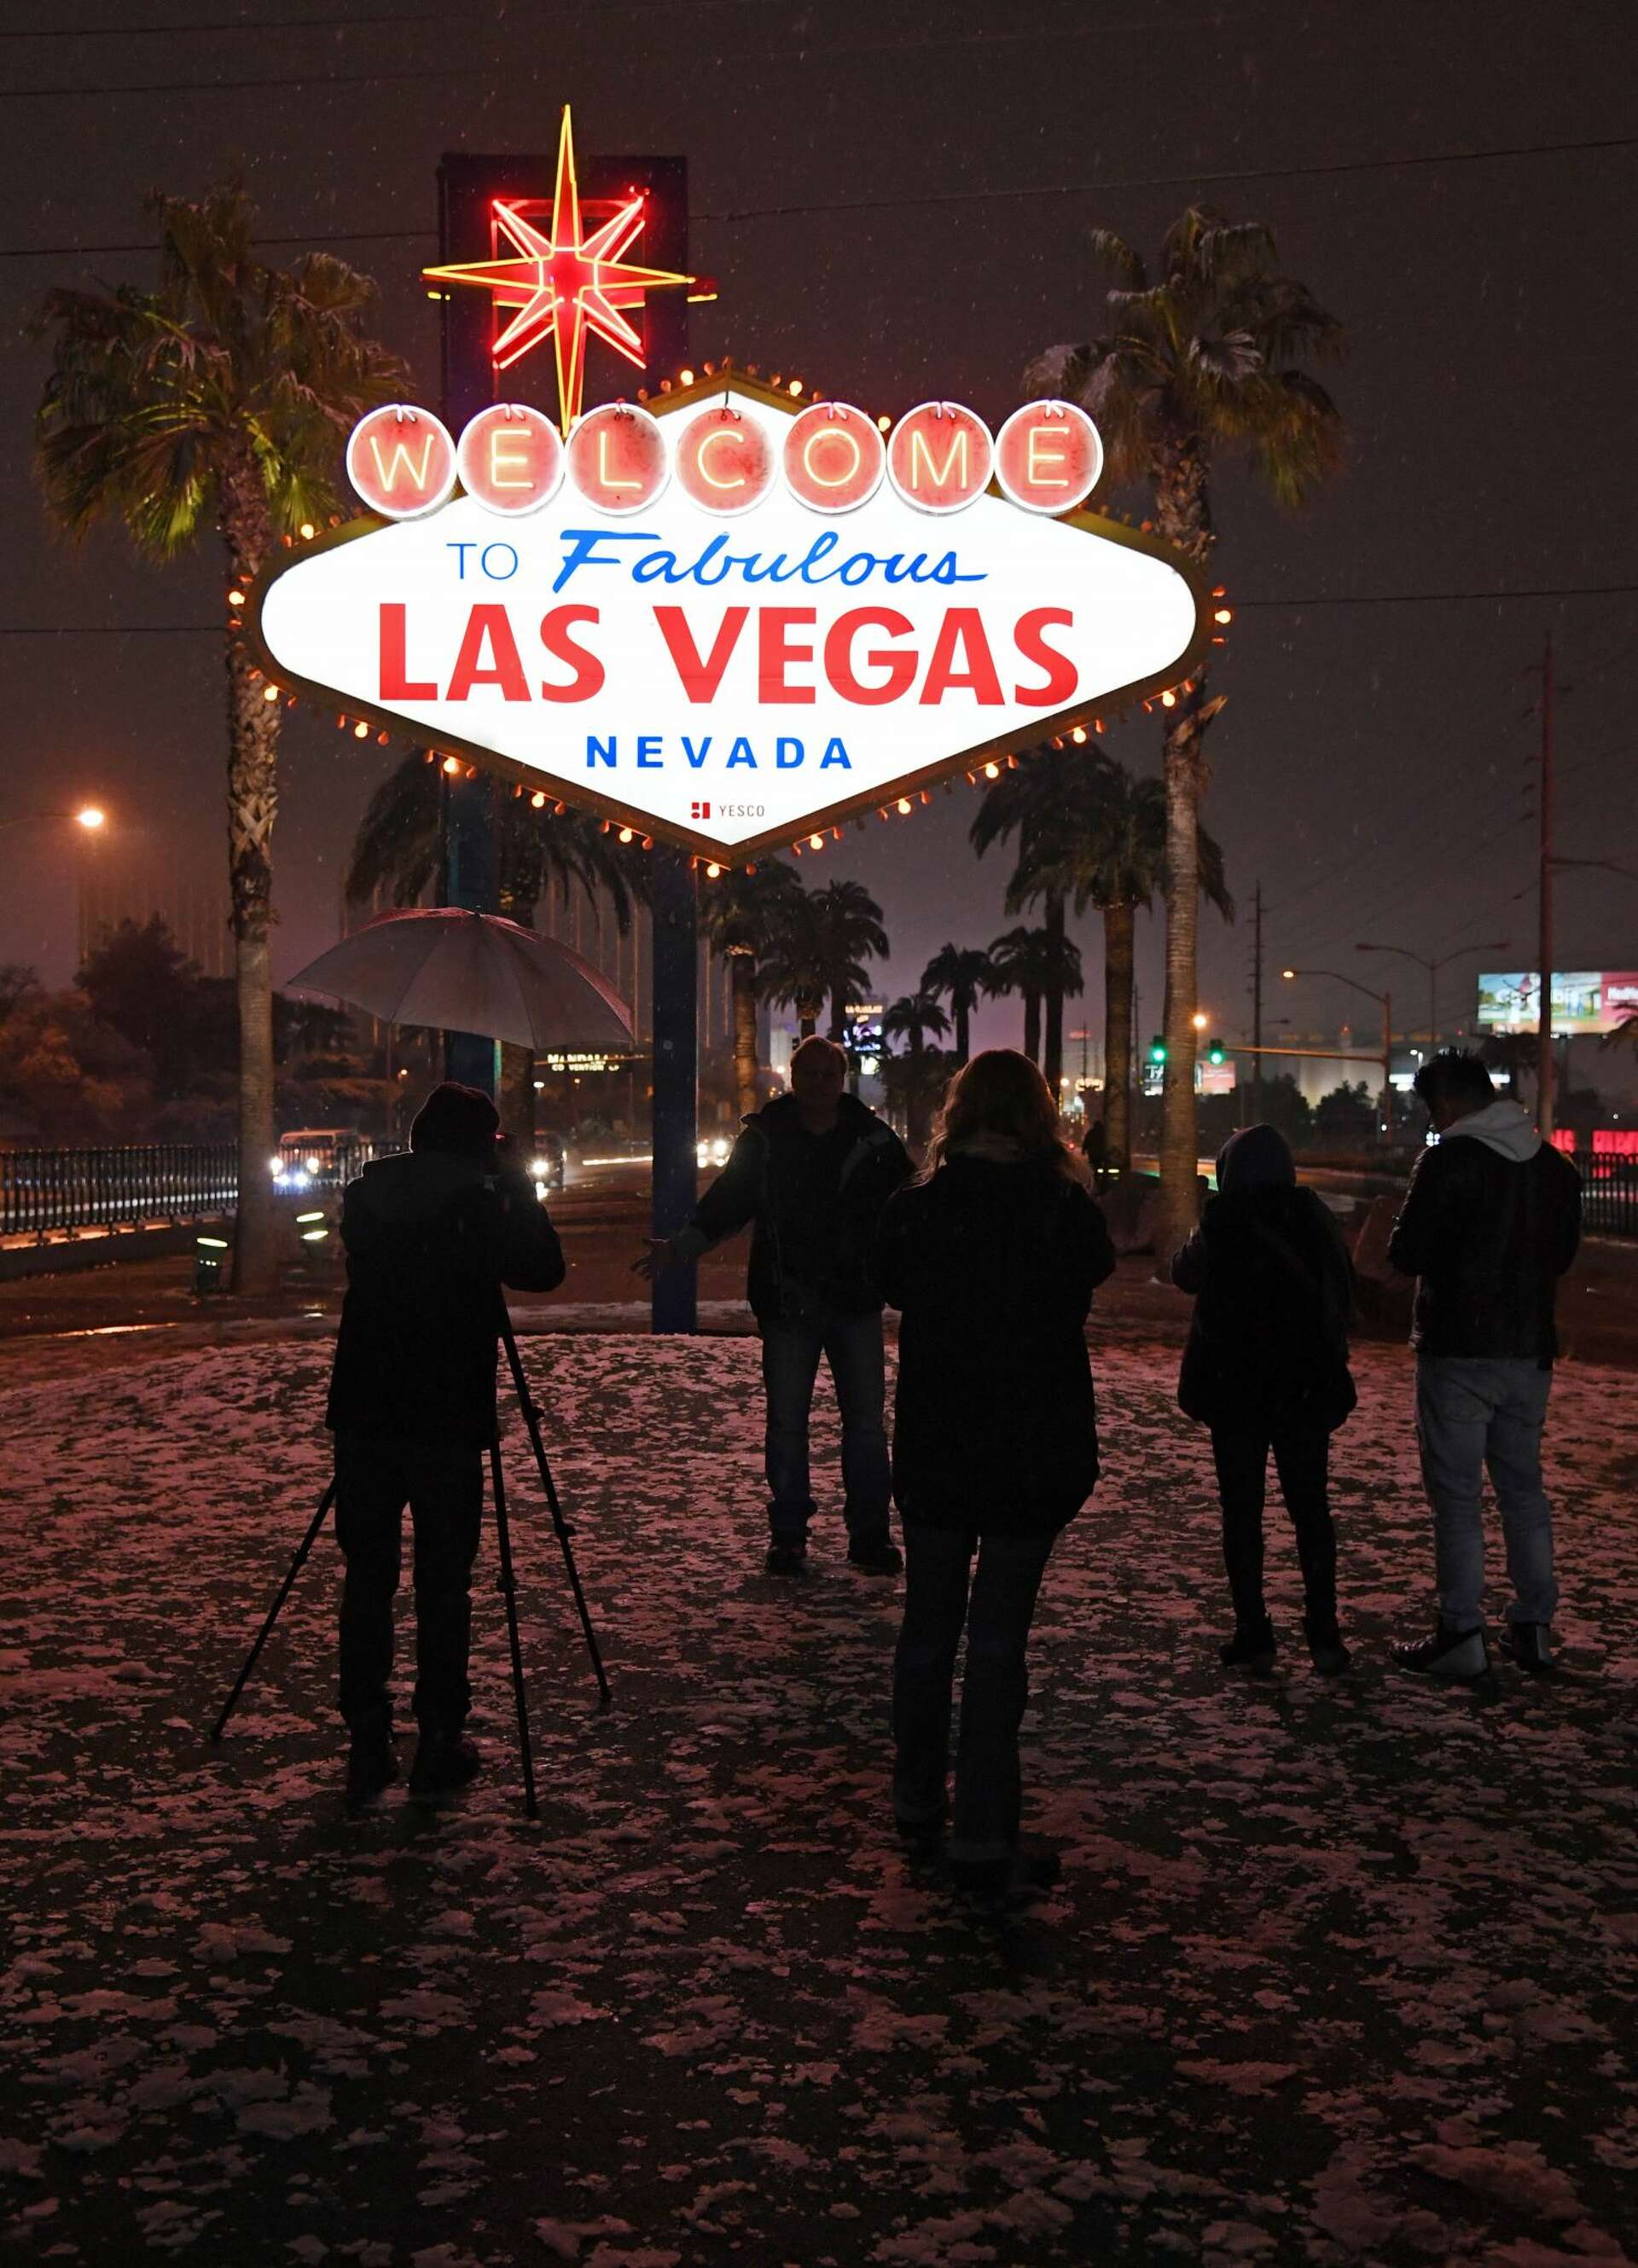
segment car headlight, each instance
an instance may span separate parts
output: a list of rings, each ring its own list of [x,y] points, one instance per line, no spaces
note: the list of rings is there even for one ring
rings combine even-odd
[[[697,1166],[702,1168],[705,1167],[711,1162],[709,1144],[703,1140],[697,1143]]]

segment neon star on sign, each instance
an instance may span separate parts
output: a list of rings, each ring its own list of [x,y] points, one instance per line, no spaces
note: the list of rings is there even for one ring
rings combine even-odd
[[[413,742],[483,762],[528,788],[735,865],[911,797],[1056,735],[1087,733],[1115,703],[1163,692],[1188,679],[1210,637],[1210,597],[1191,562],[1160,540],[1080,508],[1099,470],[1096,431],[1067,404],[1028,405],[995,436],[962,404],[919,403],[882,439],[866,413],[844,402],[806,409],[732,372],[678,389],[647,411],[609,403],[582,418],[558,461],[515,408],[483,410],[456,443],[410,405],[386,405],[359,424],[353,475],[380,512],[314,542],[262,578],[253,618],[263,666],[275,684],[311,690]],[[448,496],[450,458],[470,468],[476,487]]]
[[[496,227],[514,249],[511,258],[425,269],[427,281],[485,288],[499,307],[517,311],[495,340],[491,354],[497,371],[505,370],[550,338],[555,350],[562,432],[566,436],[580,412],[587,334],[594,335],[640,369],[645,364],[643,340],[623,311],[640,307],[650,289],[692,284],[691,276],[634,265],[621,257],[645,225],[645,199],[638,194],[588,235],[583,228],[569,108],[564,107],[550,233],[501,198],[492,202]]]

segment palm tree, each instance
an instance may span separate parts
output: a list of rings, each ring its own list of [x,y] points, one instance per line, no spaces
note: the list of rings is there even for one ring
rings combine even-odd
[[[990,954],[982,948],[961,948],[947,941],[925,967],[919,988],[923,993],[947,998],[955,1028],[955,1056],[958,1065],[965,1064],[970,1057],[970,1019],[976,1005],[989,989],[994,968]]]
[[[1044,931],[1055,941],[1064,939],[1065,899],[1042,852],[1056,840],[1067,806],[1078,793],[1088,758],[1077,747],[1059,748],[1049,744],[1001,773],[985,794],[970,829],[970,840],[980,858],[992,843],[1015,835],[1018,839],[1018,863],[1005,900],[1006,910],[1015,914],[1038,896],[1043,901]],[[1044,1076],[1056,1098],[1061,1079],[1064,986],[1055,974],[1049,976],[1040,999],[1044,1011]],[[1048,964],[1054,970],[1063,964],[1059,955]]]
[[[160,263],[155,289],[52,290],[40,305],[34,334],[52,334],[53,361],[35,418],[35,461],[51,519],[73,538],[104,520],[118,521],[145,559],[169,562],[211,532],[223,540],[231,587],[243,593],[281,538],[328,519],[338,504],[332,481],[344,433],[368,409],[409,390],[405,367],[361,328],[375,294],[372,282],[329,254],[306,254],[288,271],[268,267],[254,255],[254,212],[242,188],[223,187],[197,203],[156,195]],[[277,807],[277,758],[283,705],[262,686],[235,615],[227,632],[229,865],[239,1034],[238,1202],[233,1283],[240,1292],[267,1292],[277,1281],[273,1199],[266,1163],[274,1142],[275,1072],[270,980],[270,840]]]
[[[816,895],[803,891],[794,898],[759,960],[758,982],[763,998],[773,1005],[795,1008],[801,1039],[813,1035],[823,1013],[830,983],[830,968],[815,908]]]
[[[943,1064],[933,1061],[936,1051],[927,1049],[928,1036],[941,1037],[948,1033],[949,1020],[937,998],[925,990],[896,998],[885,1008],[882,1018],[883,1041],[903,1038],[906,1045],[897,1070],[887,1084],[900,1093],[905,1103],[907,1132],[910,1142],[918,1148],[924,1147],[930,1133],[932,1112],[942,1077]]]
[[[1080,948],[1060,931],[1057,935],[1044,928],[1017,927],[995,939],[989,949],[994,973],[988,987],[993,994],[1018,993],[1024,1006],[1023,1052],[1038,1062],[1042,1038],[1042,1005],[1050,989],[1056,988],[1059,998],[1080,995],[1083,982]]]
[[[567,806],[537,806],[520,790],[508,792],[498,781],[492,784],[496,855],[496,910],[532,929],[541,898],[555,887],[565,901],[577,886],[594,905],[600,890],[608,895],[620,936],[630,931],[634,902],[646,898],[648,869],[641,854],[624,849],[593,814]],[[448,788],[443,770],[424,749],[408,755],[376,788],[355,836],[345,885],[350,898],[365,901],[383,889],[397,907],[414,905],[440,873]],[[525,1145],[534,1138],[534,1055],[528,1048],[502,1044],[499,1105],[505,1126]]]
[[[1126,241],[1106,229],[1093,232],[1094,250],[1117,283],[1106,294],[1109,329],[1086,343],[1056,346],[1032,364],[1024,381],[1037,394],[1066,395],[1083,404],[1100,426],[1112,479],[1151,483],[1158,532],[1204,569],[1215,544],[1210,477],[1219,457],[1243,450],[1277,502],[1294,507],[1304,502],[1340,461],[1343,427],[1333,401],[1302,364],[1339,347],[1339,325],[1301,283],[1278,273],[1274,239],[1260,224],[1228,225],[1211,208],[1191,205],[1165,235],[1155,279]],[[1203,738],[1223,698],[1206,696],[1203,666],[1169,709],[1163,753],[1167,805],[1166,1078],[1162,1098],[1161,1251],[1179,1244],[1195,1223],[1197,1152],[1194,1089],[1199,805],[1208,779]]]
[[[801,881],[794,870],[776,859],[764,859],[749,868],[726,871],[701,891],[700,909],[702,926],[728,962],[734,1015],[734,1052],[739,1110],[747,1116],[757,1108],[758,1056],[756,1026],[759,964],[806,900]]]
[[[840,1042],[845,1035],[847,1006],[867,988],[870,980],[864,961],[888,954],[889,942],[882,920],[882,909],[857,881],[839,880],[829,883],[812,895],[810,902],[825,966],[825,988],[830,1000],[830,1038]]]
[[[1110,1153],[1130,1160],[1130,1108],[1135,915],[1152,905],[1155,892],[1166,890],[1167,824],[1165,784],[1157,778],[1135,779],[1119,763],[1110,761],[1103,783],[1105,820],[1103,836],[1082,848],[1074,886],[1075,910],[1081,915],[1090,904],[1103,912],[1105,946],[1105,1132]],[[1228,920],[1235,918],[1220,844],[1203,827],[1198,832],[1199,892]]]

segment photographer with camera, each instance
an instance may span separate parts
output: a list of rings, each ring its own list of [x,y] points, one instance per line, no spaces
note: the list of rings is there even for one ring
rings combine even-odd
[[[349,1270],[326,1418],[336,1437],[336,1534],[346,1564],[340,1620],[340,1708],[350,1734],[348,1796],[366,1802],[397,1776],[388,1682],[394,1654],[393,1599],[400,1580],[402,1513],[407,1502],[413,1524],[417,1671],[413,1705],[420,1736],[409,1785],[413,1794],[432,1796],[464,1785],[480,1769],[477,1751],[462,1735],[469,1703],[470,1575],[481,1528],[483,1454],[497,1439],[496,1364],[504,1307],[499,1286],[541,1292],[557,1289],[566,1273],[558,1238],[528,1176],[512,1164],[493,1102],[478,1090],[447,1082],[435,1089],[412,1123],[410,1152],[377,1160],[346,1188],[342,1225]]]

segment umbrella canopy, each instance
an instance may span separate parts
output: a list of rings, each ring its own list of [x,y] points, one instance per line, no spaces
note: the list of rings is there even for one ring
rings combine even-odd
[[[535,1050],[624,1050],[632,1045],[631,1010],[597,969],[569,948],[503,917],[458,909],[421,909],[382,917],[321,954],[288,981],[291,987],[330,995],[387,1021],[476,1034]]]

